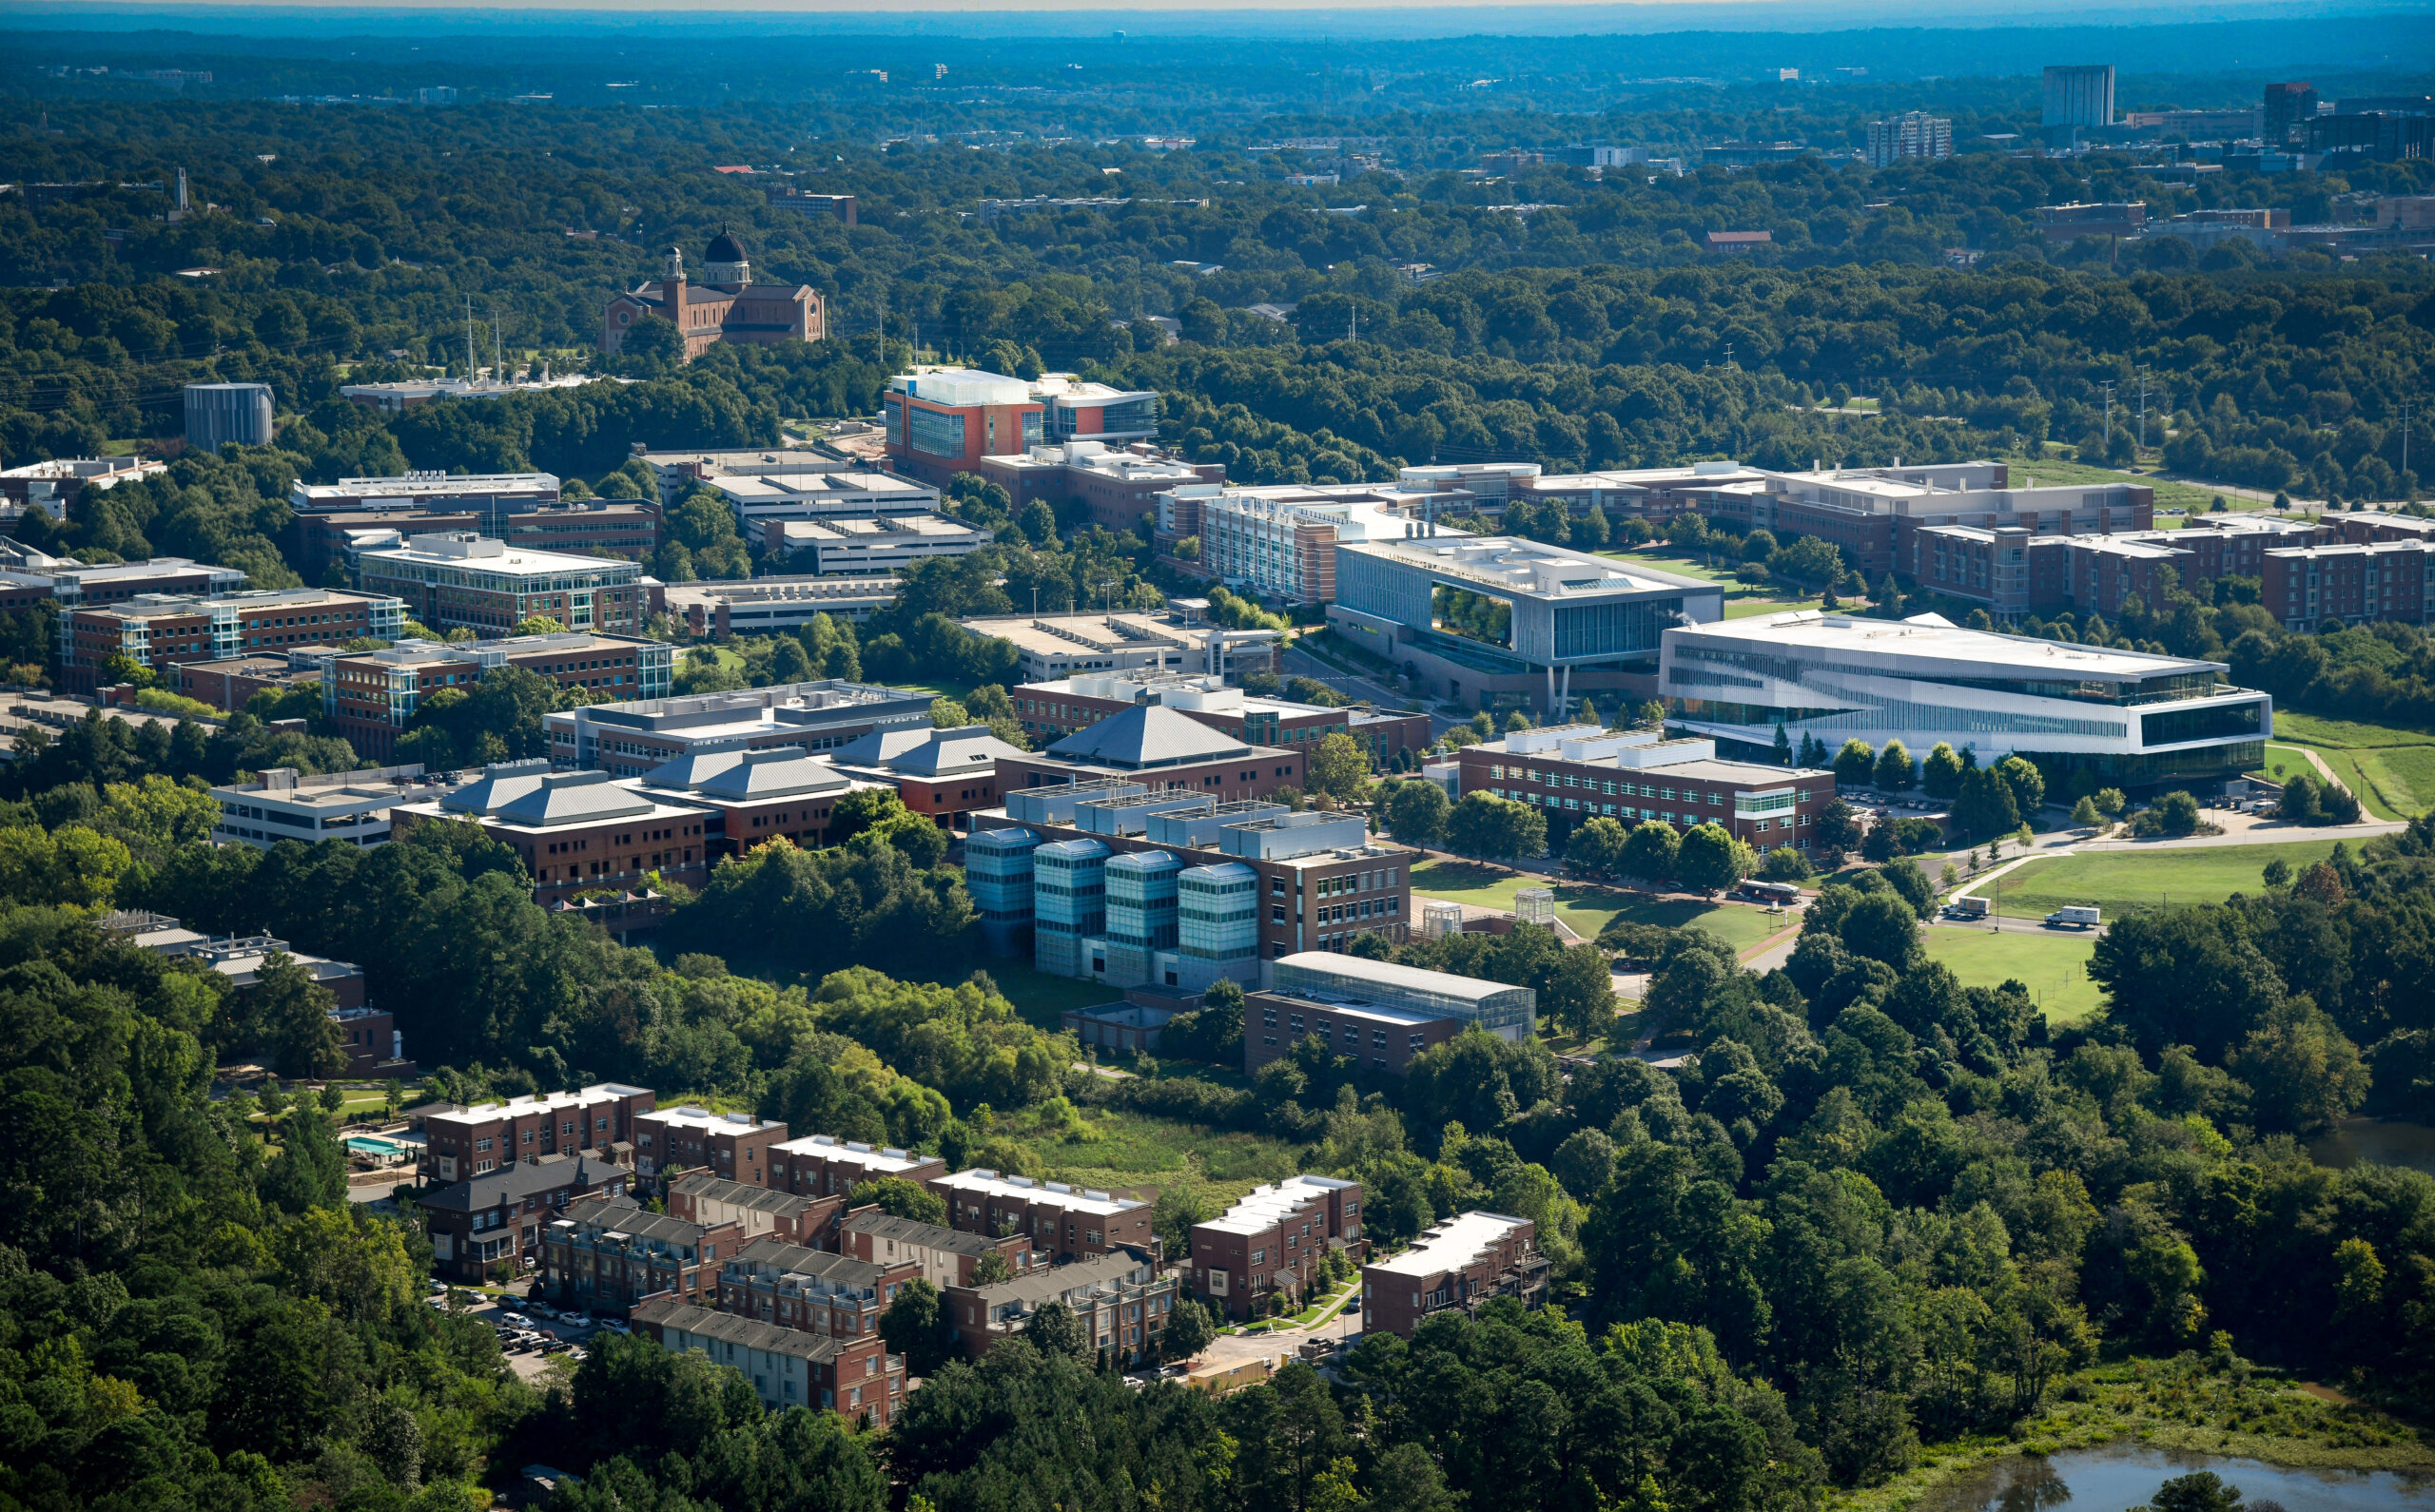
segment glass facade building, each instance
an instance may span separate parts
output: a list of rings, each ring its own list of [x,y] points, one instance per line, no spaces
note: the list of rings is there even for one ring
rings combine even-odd
[[[1083,975],[1088,968],[1083,957],[1085,941],[1103,933],[1106,917],[1105,865],[1112,851],[1101,842],[1078,840],[1039,845],[1032,852],[1035,968],[1046,973],[1070,977]]]

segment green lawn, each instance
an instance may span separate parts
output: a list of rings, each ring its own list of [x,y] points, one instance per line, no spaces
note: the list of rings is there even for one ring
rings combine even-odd
[[[2435,735],[2410,728],[2277,712],[2276,732],[2315,749],[2376,819],[2411,820],[2435,807]],[[2269,745],[2269,765],[2280,747]]]
[[[2070,903],[2099,905],[2110,919],[2129,907],[2221,901],[2235,892],[2257,893],[2263,889],[2262,871],[2270,861],[2281,860],[2297,871],[2330,855],[2334,839],[2284,843],[2096,852],[2032,861],[1995,882],[1980,883],[1970,891],[1989,898],[2005,916],[2039,918]]]
[[[1772,918],[1755,904],[1709,903],[1685,898],[1658,898],[1585,884],[1554,882],[1558,917],[1584,939],[1594,939],[1609,921],[1621,915],[1634,921],[1676,927],[1697,924],[1740,950],[1747,949],[1785,926],[1788,921]],[[1510,911],[1515,892],[1525,887],[1552,885],[1548,879],[1460,863],[1437,862],[1414,867],[1411,878],[1413,894]]]
[[[2018,455],[2000,458],[2009,464],[2011,483],[2016,487],[2026,487],[2031,477],[2042,484],[2126,484],[2150,487],[2154,491],[2154,504],[2159,516],[2168,509],[2178,508],[2196,513],[2207,513],[2219,490],[2192,483],[2171,480],[2146,473],[2135,475],[2114,469],[2050,458],[2034,460]],[[2254,510],[2263,507],[2255,500],[2245,500],[2226,493],[2228,508]],[[2159,527],[2169,524],[2160,518]]]
[[[2051,1025],[2076,1023],[2092,1016],[2099,1006],[2100,991],[2086,976],[2086,965],[2094,947],[2094,935],[2060,934],[2048,938],[1940,925],[1922,932],[1927,957],[1952,970],[1964,986],[1996,986],[2010,979],[2019,980],[2041,1005]]]
[[[2273,717],[2277,733],[2290,740],[2316,746],[2376,747],[2402,746],[2435,746],[2435,734],[2401,727],[2332,719],[2277,708]]]

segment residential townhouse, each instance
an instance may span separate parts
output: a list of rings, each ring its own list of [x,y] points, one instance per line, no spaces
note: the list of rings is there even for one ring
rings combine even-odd
[[[909,1258],[888,1263],[872,1263],[848,1254],[766,1238],[752,1242],[721,1265],[717,1301],[721,1310],[786,1328],[841,1338],[876,1336],[880,1320],[905,1283],[922,1277],[922,1268]]]
[[[1363,1189],[1358,1182],[1305,1173],[1252,1191],[1218,1217],[1195,1225],[1191,1232],[1190,1278],[1194,1290],[1218,1307],[1228,1316],[1241,1321],[1266,1316],[1273,1297],[1280,1293],[1290,1300],[1309,1296],[1318,1280],[1321,1256],[1334,1250],[1356,1261],[1363,1251],[1359,1212]]]
[[[1029,1236],[1020,1233],[998,1236],[972,1233],[886,1213],[872,1207],[856,1210],[843,1220],[837,1235],[841,1251],[867,1263],[893,1266],[908,1262],[920,1268],[922,1277],[942,1291],[952,1286],[971,1287],[984,1257],[994,1253],[1018,1276],[1033,1270],[1034,1253]]]
[[[886,1354],[885,1343],[874,1337],[846,1339],[813,1334],[694,1307],[677,1296],[654,1297],[633,1310],[633,1322],[668,1349],[701,1352],[717,1365],[735,1367],[771,1412],[798,1405],[867,1419],[873,1427],[886,1428],[903,1399],[906,1381],[903,1358]]]
[[[734,1223],[747,1242],[767,1237],[792,1244],[833,1249],[836,1225],[846,1209],[845,1198],[800,1196],[772,1188],[730,1180],[703,1172],[669,1180],[665,1198],[670,1214],[708,1226]]]
[[[1117,1365],[1156,1359],[1179,1291],[1178,1278],[1132,1249],[1120,1249],[988,1286],[950,1288],[945,1294],[945,1308],[966,1354],[977,1361],[1000,1341],[1019,1335],[1042,1306],[1060,1301],[1075,1313],[1098,1354]]]
[[[1146,1256],[1158,1253],[1151,1204],[1136,1199],[1116,1197],[1108,1192],[977,1168],[930,1179],[925,1184],[946,1202],[949,1226],[964,1232],[999,1236],[1023,1234],[1031,1240],[1036,1263],[1062,1264],[1131,1247]]]
[[[623,1196],[633,1172],[580,1153],[552,1154],[532,1162],[519,1162],[483,1175],[449,1184],[415,1199],[433,1245],[435,1275],[471,1286],[539,1268],[541,1231],[570,1202],[595,1194]]]
[[[641,1177],[662,1183],[677,1173],[698,1171],[745,1185],[766,1187],[770,1147],[786,1140],[788,1128],[783,1121],[762,1120],[744,1113],[713,1113],[700,1106],[687,1105],[638,1114],[635,1120],[635,1167]]]
[[[770,1146],[767,1153],[768,1182],[770,1187],[802,1196],[845,1197],[863,1183],[890,1176],[922,1186],[947,1173],[945,1162],[936,1157],[925,1156],[901,1149],[842,1139],[826,1134],[791,1138]]]
[[[1477,1211],[1465,1212],[1427,1230],[1411,1248],[1396,1254],[1370,1261],[1363,1269],[1364,1329],[1389,1332],[1409,1339],[1426,1316],[1453,1308],[1474,1314],[1481,1304],[1499,1296],[1511,1296],[1533,1309],[1545,1304],[1551,1263],[1535,1248],[1535,1225],[1529,1219]]]
[[[658,1293],[672,1293],[681,1300],[714,1306],[722,1263],[745,1247],[740,1230],[735,1224],[707,1225],[644,1210],[631,1195],[600,1196],[573,1202],[541,1233],[542,1287],[561,1303],[601,1312],[624,1312]]]
[[[468,1106],[433,1109],[419,1115],[426,1144],[419,1173],[426,1183],[447,1183],[489,1173],[517,1160],[533,1161],[554,1153],[589,1151],[607,1163],[631,1167],[635,1116],[653,1108],[654,1094],[649,1089],[604,1081],[576,1091],[527,1096]]]

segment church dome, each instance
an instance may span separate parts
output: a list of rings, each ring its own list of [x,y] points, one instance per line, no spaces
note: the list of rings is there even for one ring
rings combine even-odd
[[[723,229],[709,244],[705,254],[706,263],[744,263],[749,262],[749,256],[742,243]]]

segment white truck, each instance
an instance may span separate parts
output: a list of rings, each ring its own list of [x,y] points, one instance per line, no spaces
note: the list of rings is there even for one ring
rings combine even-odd
[[[2100,908],[2091,905],[2069,905],[2047,915],[2044,921],[2049,928],[2091,929],[2101,926]]]

